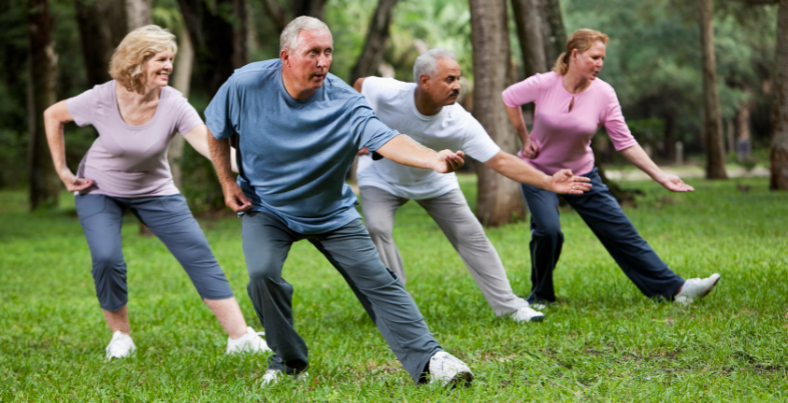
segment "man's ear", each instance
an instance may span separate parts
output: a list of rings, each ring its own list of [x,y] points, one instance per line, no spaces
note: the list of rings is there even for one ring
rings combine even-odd
[[[283,64],[289,66],[289,58],[290,54],[289,49],[285,48],[285,49],[280,50],[280,60],[281,58]]]
[[[421,74],[419,78],[419,85],[423,88],[428,88],[429,86],[430,77],[428,75],[424,74]]]

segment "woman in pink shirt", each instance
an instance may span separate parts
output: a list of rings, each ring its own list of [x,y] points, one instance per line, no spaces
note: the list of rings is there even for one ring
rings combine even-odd
[[[597,174],[589,141],[595,132],[604,126],[614,146],[631,162],[669,190],[675,192],[695,191],[692,187],[682,182],[677,176],[664,173],[647,155],[632,136],[625,122],[614,89],[597,77],[603,65],[608,36],[598,31],[582,29],[573,33],[551,72],[535,75],[506,89],[502,95],[509,119],[516,129],[523,143],[519,156],[536,168],[549,175],[561,169],[570,169],[577,175],[590,177],[593,189],[581,195],[564,195],[565,199],[581,216],[625,273],[646,296],[688,303],[709,293],[719,280],[719,273],[704,279],[684,280],[670,269],[639,234]],[[532,303],[556,302],[552,276],[561,252],[563,237],[560,227],[557,194],[524,184],[520,186],[531,214],[532,239],[530,243],[533,288],[528,300]],[[519,106],[535,102],[535,118],[531,135],[527,131]]]
[[[177,47],[174,35],[154,24],[130,32],[114,52],[110,65],[110,73],[114,79],[67,100],[58,102],[44,112],[48,142],[57,172],[68,190],[75,193],[77,212],[89,246],[93,263],[92,271],[97,295],[107,323],[114,336],[106,349],[107,359],[127,357],[136,348],[131,338],[127,304],[126,264],[121,249],[121,227],[124,210],[131,210],[163,242],[187,272],[200,295],[229,335],[227,352],[266,351],[268,347],[252,328],[248,328],[227,280],[210,249],[206,238],[190,211],[184,198],[174,186],[166,156],[167,146],[174,135],[181,133],[196,150],[208,157],[207,130],[200,117],[180,92],[167,85]],[[83,159],[75,176],[65,164],[64,124],[71,121],[81,126],[92,124],[100,134]]]

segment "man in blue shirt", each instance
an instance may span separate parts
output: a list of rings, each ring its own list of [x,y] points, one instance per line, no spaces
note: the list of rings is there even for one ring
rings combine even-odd
[[[281,277],[282,267],[293,242],[307,239],[321,251],[346,280],[399,360],[417,383],[429,378],[444,384],[472,381],[473,374],[463,362],[445,352],[433,337],[413,300],[395,274],[384,266],[354,206],[358,200],[344,180],[358,150],[366,147],[395,162],[445,173],[454,171],[463,164],[464,153],[446,150],[435,152],[385,126],[376,116],[361,94],[328,72],[333,48],[331,33],[325,23],[310,17],[299,17],[287,25],[280,38],[280,58],[248,65],[236,71],[219,90],[205,112],[212,158],[222,185],[226,204],[241,215],[244,254],[250,278],[248,291],[275,355],[269,359],[269,369],[263,377],[263,386],[276,382],[283,373],[297,377],[307,368],[308,348],[293,326],[292,309],[293,287]],[[239,176],[236,183],[230,169],[230,137],[238,134]]]

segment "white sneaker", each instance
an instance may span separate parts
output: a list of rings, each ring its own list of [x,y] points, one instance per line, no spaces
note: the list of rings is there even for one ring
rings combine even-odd
[[[544,314],[533,309],[528,306],[525,306],[520,308],[510,316],[515,322],[537,322],[541,321],[545,318]]]
[[[702,298],[712,291],[720,279],[720,275],[718,273],[714,273],[709,277],[704,279],[694,278],[686,280],[680,292],[674,298],[675,302],[687,305],[691,303],[696,299]]]
[[[444,351],[440,351],[432,356],[429,363],[429,372],[431,376],[431,383],[439,383],[444,387],[450,385],[454,386],[460,384],[469,385],[474,378],[473,374],[466,364],[452,355]]]
[[[110,360],[114,358],[123,358],[127,357],[137,349],[131,337],[118,331],[113,333],[111,341],[105,350],[106,354],[106,359]]]
[[[247,333],[243,336],[235,340],[228,338],[226,354],[245,353],[262,353],[271,351],[264,339],[260,337],[265,332],[255,332],[252,327],[247,327]]]
[[[284,374],[281,370],[273,369],[268,369],[262,378],[262,382],[261,387],[264,388],[278,383]],[[308,372],[304,371],[294,375],[290,375],[294,381],[305,381],[308,377]]]

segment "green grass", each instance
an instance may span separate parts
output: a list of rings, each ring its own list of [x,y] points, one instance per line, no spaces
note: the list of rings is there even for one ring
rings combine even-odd
[[[137,354],[128,360],[105,362],[102,351],[110,337],[94,295],[87,244],[66,194],[61,211],[37,214],[26,213],[23,192],[0,192],[0,401],[528,401],[787,401],[788,392],[788,194],[769,192],[764,179],[744,179],[737,181],[690,181],[697,193],[673,195],[651,183],[634,184],[646,192],[637,209],[625,210],[642,234],[673,269],[686,278],[722,273],[722,280],[711,296],[688,308],[647,299],[629,282],[575,212],[565,211],[561,218],[566,241],[555,279],[560,302],[547,309],[544,323],[520,324],[493,315],[458,256],[436,226],[414,202],[399,210],[395,233],[408,273],[408,287],[440,344],[469,364],[478,378],[470,388],[451,391],[415,386],[391,353],[339,274],[306,242],[295,244],[283,274],[295,287],[296,326],[311,348],[309,377],[306,383],[285,382],[265,391],[258,386],[267,366],[262,356],[224,357],[226,337],[176,262],[157,239],[140,238],[134,218],[129,216],[123,232],[125,253],[129,268],[130,314]],[[245,290],[246,277],[237,218],[200,221],[250,324],[260,327]],[[515,293],[526,294],[529,287],[528,230],[524,223],[487,230],[505,264]],[[474,177],[463,177],[462,182],[469,200],[475,200]],[[752,186],[747,194],[736,190],[735,183]]]

